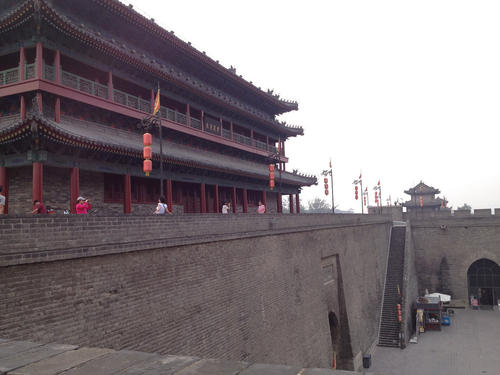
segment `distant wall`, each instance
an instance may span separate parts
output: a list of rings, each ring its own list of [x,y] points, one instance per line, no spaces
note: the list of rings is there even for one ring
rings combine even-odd
[[[385,217],[364,215],[215,215],[208,214],[160,217],[116,216],[103,217],[91,216],[6,217],[0,219],[0,290],[3,300],[0,306],[0,331],[5,338],[26,339],[44,342],[59,342],[214,358],[319,367],[331,367],[332,347],[328,318],[329,311],[334,310],[348,334],[355,367],[359,367],[359,358],[376,339],[391,222]],[[339,292],[338,278],[325,286],[323,271],[324,259],[337,258],[343,286]],[[337,298],[342,293],[344,302]]]
[[[428,288],[429,292],[440,291],[440,266],[444,258],[449,267],[449,278],[448,282],[453,298],[464,299],[468,298],[467,281],[467,271],[471,264],[478,259],[486,258],[500,264],[500,215],[491,215],[491,210],[475,210],[474,216],[466,211],[455,211],[453,215],[446,213],[424,216],[412,216],[411,224],[415,255],[415,263],[418,276],[420,295]]]

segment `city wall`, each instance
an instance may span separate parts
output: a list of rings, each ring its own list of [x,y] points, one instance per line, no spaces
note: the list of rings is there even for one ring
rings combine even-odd
[[[468,211],[455,211],[452,216],[449,212],[445,213],[436,212],[431,215],[413,215],[409,217],[411,225],[419,292],[422,296],[426,288],[431,292],[443,289],[451,291],[452,297],[458,299],[468,299],[467,272],[472,263],[482,258],[486,258],[500,264],[500,209],[496,209],[496,215],[491,215],[491,209],[485,210],[475,210],[473,215]],[[446,265],[446,272],[443,272],[443,265]]]
[[[362,354],[369,350],[377,338],[391,221],[389,217],[366,215],[208,215],[150,216],[7,216],[0,219],[0,293],[4,302],[0,305],[0,337],[84,345],[214,358],[321,367],[331,367],[333,354],[332,341],[346,368],[359,368]],[[338,318],[337,327],[329,325],[329,312]]]

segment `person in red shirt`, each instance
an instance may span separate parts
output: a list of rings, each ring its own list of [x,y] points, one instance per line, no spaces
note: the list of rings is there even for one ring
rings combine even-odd
[[[33,214],[47,214],[47,211],[45,207],[39,200],[35,200],[33,203],[34,208],[35,207],[32,211]]]
[[[86,199],[82,197],[78,197],[77,200],[76,209],[76,213],[79,214],[87,214],[88,212],[91,208],[91,206],[87,199]]]

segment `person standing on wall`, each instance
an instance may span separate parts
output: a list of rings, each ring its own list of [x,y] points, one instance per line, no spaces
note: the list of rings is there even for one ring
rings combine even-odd
[[[0,185],[0,215],[3,214],[4,214],[5,210],[6,201],[6,197],[2,194],[3,188],[4,187]]]
[[[223,206],[222,207],[222,214],[227,214],[229,213],[229,209],[228,202],[224,202]]]
[[[262,201],[259,201],[258,203],[258,207],[257,212],[260,214],[264,214],[266,212],[266,208],[264,204],[263,205]]]
[[[78,197],[77,200],[76,209],[76,213],[79,214],[87,214],[88,212],[91,208],[91,206],[87,199],[86,199],[82,197]]]
[[[34,208],[31,213],[34,214],[47,214],[47,210],[43,204],[38,200],[35,200],[33,203]]]

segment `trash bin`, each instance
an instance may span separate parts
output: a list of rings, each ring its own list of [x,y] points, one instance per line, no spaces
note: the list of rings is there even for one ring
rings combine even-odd
[[[366,354],[364,355],[363,356],[363,367],[366,369],[370,368],[371,364],[371,354]]]
[[[448,326],[450,326],[451,322],[451,320],[449,316],[444,316],[443,319],[443,325]]]

